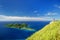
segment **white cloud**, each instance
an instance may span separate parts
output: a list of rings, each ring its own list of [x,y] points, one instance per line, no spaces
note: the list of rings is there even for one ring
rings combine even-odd
[[[37,14],[37,16],[40,16],[40,14]]]
[[[16,16],[12,16],[0,15],[0,21],[44,21],[48,20],[47,21],[52,19],[48,17],[22,17]]]
[[[48,12],[48,13],[44,15],[46,16],[54,16],[58,15],[58,13]]]
[[[54,5],[55,7],[60,8],[60,5]]]
[[[33,13],[37,13],[39,11],[35,10],[34,9]]]

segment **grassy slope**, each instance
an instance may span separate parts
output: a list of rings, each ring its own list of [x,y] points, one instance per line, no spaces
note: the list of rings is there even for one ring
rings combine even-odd
[[[60,40],[60,21],[51,21],[53,22],[49,22],[51,23],[45,26],[45,27],[34,34],[26,39],[27,40]]]

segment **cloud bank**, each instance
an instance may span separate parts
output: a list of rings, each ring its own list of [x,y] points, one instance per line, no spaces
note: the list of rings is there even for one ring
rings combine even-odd
[[[12,16],[0,15],[0,21],[42,21],[51,20],[51,18],[49,17],[24,17],[16,16]]]

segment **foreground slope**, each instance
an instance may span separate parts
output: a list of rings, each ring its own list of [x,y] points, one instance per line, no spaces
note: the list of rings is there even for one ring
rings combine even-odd
[[[53,22],[49,22],[51,23],[47,25],[42,29],[38,31],[34,34],[26,39],[27,40],[60,40],[60,21],[51,21]]]

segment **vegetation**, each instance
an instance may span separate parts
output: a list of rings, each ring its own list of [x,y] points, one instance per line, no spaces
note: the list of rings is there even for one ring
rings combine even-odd
[[[28,24],[24,23],[19,24],[15,23],[17,24],[6,24],[7,27],[12,28],[16,28],[20,29],[31,30],[33,31],[34,29],[28,27]]]
[[[27,40],[60,40],[60,21],[52,21],[51,23],[47,25],[43,28],[42,29],[35,33],[31,36],[26,39]]]
[[[20,24],[16,24],[18,23],[14,24],[7,24],[6,26],[13,28],[21,28],[26,27],[27,29],[28,25],[24,23]]]

